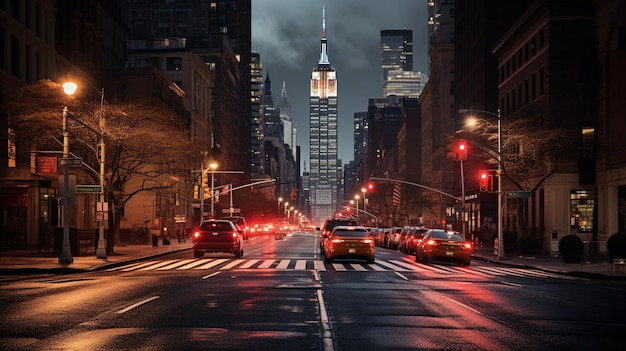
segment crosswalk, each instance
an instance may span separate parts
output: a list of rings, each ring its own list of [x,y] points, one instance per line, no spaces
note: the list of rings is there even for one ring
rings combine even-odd
[[[575,279],[579,278],[556,274],[535,269],[481,265],[463,266],[458,266],[434,264],[426,264],[405,260],[385,260],[377,259],[375,263],[367,263],[343,261],[325,264],[323,260],[313,259],[244,259],[222,258],[199,258],[194,259],[156,260],[129,264],[108,269],[105,271],[114,272],[169,271],[218,270],[259,270],[263,269],[284,270],[310,270],[323,271],[332,270],[338,272],[366,272],[371,271],[416,272],[433,275],[468,275],[481,277],[506,276],[544,278]]]

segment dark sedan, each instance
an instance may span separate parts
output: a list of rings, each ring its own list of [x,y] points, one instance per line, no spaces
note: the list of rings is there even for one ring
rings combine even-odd
[[[204,252],[217,252],[232,253],[238,258],[243,256],[244,247],[242,233],[233,222],[226,220],[210,220],[202,222],[198,228],[194,231],[192,236],[194,257],[198,258],[203,256]]]

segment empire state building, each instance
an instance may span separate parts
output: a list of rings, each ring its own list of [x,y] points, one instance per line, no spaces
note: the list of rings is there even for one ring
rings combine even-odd
[[[335,68],[330,64],[328,57],[325,18],[325,10],[323,7],[322,20],[322,35],[320,49],[320,56],[317,65],[313,68],[310,86],[310,170],[309,197],[311,212],[312,221],[321,225],[326,218],[333,216],[337,208],[338,196],[338,135],[337,84]]]

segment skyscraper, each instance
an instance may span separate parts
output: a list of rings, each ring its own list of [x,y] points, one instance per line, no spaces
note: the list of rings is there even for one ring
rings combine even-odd
[[[397,70],[406,71],[413,71],[413,55],[412,30],[408,29],[406,30],[381,30],[381,53],[382,81],[383,87],[388,80],[389,72]]]
[[[310,191],[309,196],[311,211],[311,218],[314,223],[320,224],[327,218],[333,215],[337,207],[337,189],[338,143],[337,85],[335,68],[330,64],[328,56],[325,20],[325,11],[323,7],[322,22],[322,35],[320,47],[320,56],[317,65],[313,68],[310,89]]]

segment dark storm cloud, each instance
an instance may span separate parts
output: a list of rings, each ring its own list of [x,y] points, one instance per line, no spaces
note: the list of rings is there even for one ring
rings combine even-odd
[[[308,117],[309,82],[312,69],[318,62],[322,29],[322,5],[326,10],[326,25],[330,63],[337,69],[339,102],[339,156],[345,164],[353,159],[352,117],[355,112],[366,111],[369,98],[379,97],[381,93],[380,50],[380,29],[413,29],[414,53],[414,69],[427,74],[427,6],[425,0],[324,0],[252,0],[252,47],[260,52],[265,76],[269,72],[275,101],[279,100],[283,81],[286,82],[288,99],[293,109],[293,118],[298,128],[297,143],[301,146],[303,159],[309,159]]]

